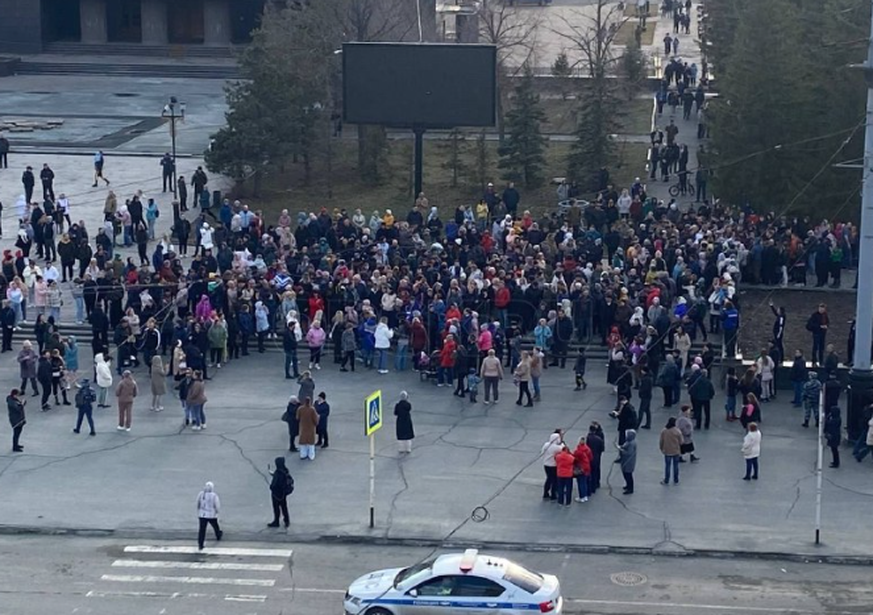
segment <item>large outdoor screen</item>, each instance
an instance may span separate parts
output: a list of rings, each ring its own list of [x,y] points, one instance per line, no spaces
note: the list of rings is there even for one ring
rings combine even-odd
[[[345,122],[355,124],[373,124],[399,127],[444,128],[459,126],[494,126],[496,110],[496,47],[488,45],[397,43],[348,43],[343,45],[343,113]]]

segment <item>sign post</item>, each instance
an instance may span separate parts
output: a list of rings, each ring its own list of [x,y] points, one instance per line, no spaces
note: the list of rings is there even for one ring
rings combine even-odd
[[[365,398],[364,407],[364,420],[365,434],[369,440],[369,527],[374,529],[375,521],[374,515],[375,505],[375,432],[381,428],[383,423],[383,416],[382,397],[381,390],[378,390]]]

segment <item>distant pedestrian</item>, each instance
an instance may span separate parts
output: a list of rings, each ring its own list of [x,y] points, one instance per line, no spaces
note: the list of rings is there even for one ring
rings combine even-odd
[[[634,479],[633,474],[635,469],[637,454],[636,431],[633,429],[627,429],[624,435],[624,443],[620,445],[616,443],[616,447],[619,452],[620,465],[625,482],[625,486],[623,490],[623,494],[628,495],[634,493]]]
[[[745,460],[746,470],[743,480],[758,479],[759,469],[759,459],[761,448],[762,435],[758,428],[757,423],[751,422],[748,426],[748,430],[744,437],[742,447],[742,453]]]
[[[23,428],[26,423],[25,410],[26,400],[22,400],[22,392],[17,389],[12,389],[6,400],[7,404],[8,416],[9,423],[12,428],[12,452],[24,452],[24,447],[20,443],[20,438]]]
[[[591,473],[589,479],[589,495],[593,495],[601,485],[601,467],[602,455],[605,450],[605,441],[602,429],[598,422],[592,422],[589,428],[589,432],[586,437],[586,443],[591,450],[592,454],[591,463]]]
[[[105,159],[104,154],[101,150],[95,153],[93,161],[94,169],[94,179],[92,187],[98,187],[98,179],[102,179],[108,187],[110,182],[104,175],[104,171]]]
[[[299,387],[297,397],[301,403],[308,398],[310,400],[314,398],[315,384],[309,371],[304,371],[298,380]]]
[[[284,412],[282,416],[282,420],[287,423],[288,427],[289,443],[289,451],[294,453],[298,451],[295,441],[298,435],[299,429],[299,424],[297,418],[297,410],[300,405],[298,396],[291,396]]]
[[[811,359],[813,367],[821,366],[824,362],[824,354],[829,323],[829,318],[825,304],[821,302],[816,311],[811,314],[806,323],[806,329],[811,333],[812,339],[812,352]]]
[[[741,413],[740,422],[744,429],[748,430],[751,423],[761,421],[761,415],[760,404],[756,395],[750,392],[745,395],[743,408]]]
[[[319,422],[318,414],[312,405],[312,401],[310,397],[305,397],[296,412],[299,432],[298,435],[298,443],[300,459],[304,459],[315,460],[315,448],[317,427]]]
[[[192,430],[197,431],[206,429],[205,404],[208,401],[205,392],[205,384],[203,378],[203,373],[199,370],[194,370],[190,381],[187,386],[186,403],[187,414],[189,414],[193,423]]]
[[[654,386],[654,382],[651,374],[647,368],[640,369],[640,378],[638,392],[640,400],[639,404],[637,429],[651,429],[651,402]]]
[[[587,361],[584,347],[580,347],[575,361],[574,368],[576,386],[574,390],[587,389],[587,384],[584,379]]]
[[[687,405],[683,405],[679,416],[676,420],[676,426],[682,435],[682,442],[680,446],[680,455],[678,459],[680,463],[685,461],[684,454],[690,454],[690,459],[691,463],[699,460],[700,458],[694,455],[695,447],[693,439],[694,425],[692,419],[692,413],[691,408]]]
[[[499,382],[503,377],[503,368],[500,359],[496,357],[494,348],[487,350],[487,355],[483,360],[480,369],[480,377],[484,380],[485,395],[484,404],[488,406],[492,394],[495,405],[499,398]]]
[[[840,458],[839,449],[842,439],[842,428],[840,407],[835,406],[828,409],[823,430],[826,442],[831,451],[832,457],[832,461],[829,468],[840,468]]]
[[[0,135],[0,168],[8,168],[8,154],[10,150],[10,144],[8,140],[5,136]]]
[[[198,548],[203,551],[207,524],[212,526],[215,533],[216,540],[220,541],[223,535],[223,531],[219,528],[218,518],[220,510],[220,499],[218,495],[214,490],[214,486],[212,482],[206,482],[204,488],[199,494],[197,500],[197,505],[199,521],[198,540]]]
[[[575,501],[583,503],[588,501],[589,487],[593,454],[584,436],[579,439],[576,448],[573,453],[575,461],[574,470],[574,476],[576,477],[578,490],[578,496]]]
[[[804,410],[804,419],[802,426],[808,429],[809,425],[810,417],[814,415],[816,428],[819,426],[820,418],[820,397],[822,389],[822,384],[818,377],[817,371],[809,371],[807,382],[803,384],[802,395]]]
[[[412,405],[408,400],[408,394],[405,390],[400,393],[400,399],[394,407],[395,423],[395,432],[400,454],[410,454],[412,450],[412,441],[415,437],[413,423],[411,416]]]
[[[554,501],[558,501],[558,488],[557,465],[556,456],[563,450],[563,444],[561,441],[561,433],[555,432],[550,435],[548,440],[543,445],[541,451],[545,477],[542,499]]]
[[[152,398],[151,411],[159,412],[163,410],[162,399],[166,392],[166,381],[167,371],[164,366],[162,357],[156,353],[151,360],[151,368],[150,381]]]
[[[116,394],[118,410],[118,423],[117,430],[130,432],[132,419],[132,409],[135,398],[139,390],[130,370],[124,370],[122,374],[122,378],[116,387],[115,394]]]
[[[677,426],[677,422],[674,417],[670,417],[660,435],[659,447],[665,461],[664,478],[661,482],[664,486],[670,483],[671,466],[672,468],[673,484],[679,484],[679,461],[681,457],[681,448],[684,438],[682,433]]]
[[[93,405],[97,398],[89,379],[84,378],[76,385],[79,387],[74,399],[75,404],[78,411],[76,425],[72,432],[79,435],[83,419],[87,419],[90,430],[89,435],[94,437],[96,433],[93,418]]]
[[[33,396],[39,396],[39,391],[36,380],[37,374],[37,364],[39,357],[35,350],[34,350],[30,341],[27,340],[22,343],[22,347],[17,357],[20,369],[21,386],[19,388],[21,396],[25,395],[27,382],[30,381],[33,393]]]
[[[803,387],[808,380],[806,362],[801,350],[796,348],[793,360],[792,366],[790,370],[790,380],[792,384],[794,394],[792,404],[795,407],[801,407],[803,404]]]
[[[35,183],[35,177],[31,166],[27,166],[25,170],[22,174],[22,178],[21,179],[25,194],[25,199],[28,204],[32,203],[33,194]]]
[[[575,458],[566,445],[562,444],[560,451],[555,455],[557,488],[557,502],[559,506],[564,506],[568,507],[571,505],[572,495],[573,477]]]
[[[290,523],[287,502],[287,496],[294,492],[294,481],[287,468],[284,457],[276,457],[275,462],[276,468],[271,474],[272,476],[270,486],[272,510],[273,510],[273,518],[272,522],[268,523],[268,527],[279,527],[280,519],[280,512],[284,522],[284,527],[288,528]]]
[[[328,448],[329,444],[328,425],[330,410],[330,406],[326,399],[326,392],[320,392],[315,402],[314,407],[318,415],[318,425],[316,431],[317,439],[315,447]]]

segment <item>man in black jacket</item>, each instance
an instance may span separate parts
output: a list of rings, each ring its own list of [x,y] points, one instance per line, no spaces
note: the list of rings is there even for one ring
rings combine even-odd
[[[9,300],[3,300],[2,305],[2,309],[0,309],[0,327],[2,327],[2,349],[0,352],[5,352],[12,351],[12,338],[15,325],[15,313]]]
[[[22,182],[25,192],[25,199],[27,203],[31,203],[35,184],[35,179],[32,168],[31,166],[27,166],[22,175]]]
[[[48,164],[44,164],[40,174],[40,178],[42,186],[43,196],[43,201],[48,200],[55,201],[55,195],[53,191],[53,182],[55,175],[53,171]]]
[[[24,408],[26,401],[21,399],[21,392],[17,389],[12,389],[7,399],[6,397],[9,423],[13,431],[12,438],[13,452],[23,452],[24,448],[19,441],[23,428],[26,423],[25,412]]]
[[[292,322],[287,325],[283,334],[283,348],[285,356],[285,379],[292,379],[290,378],[299,379],[298,357],[297,355],[298,343],[294,329],[296,323]],[[293,376],[288,370],[293,367]]]
[[[654,383],[653,378],[648,369],[644,368],[640,372],[640,379],[638,393],[640,399],[639,403],[638,422],[637,429],[651,429],[651,413],[650,409]],[[645,417],[645,424],[643,424],[643,417]]]
[[[567,358],[569,341],[571,341],[573,332],[573,325],[572,321],[565,313],[563,309],[559,309],[553,333],[553,357],[552,366],[558,366],[560,362],[560,368],[565,368]]]

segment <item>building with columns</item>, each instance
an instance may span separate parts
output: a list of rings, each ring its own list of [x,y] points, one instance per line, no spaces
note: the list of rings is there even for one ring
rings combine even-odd
[[[95,45],[118,43],[155,46],[178,45],[220,48],[247,42],[251,32],[258,24],[266,0],[0,0],[0,52],[25,54],[42,52],[51,43],[59,42]]]

